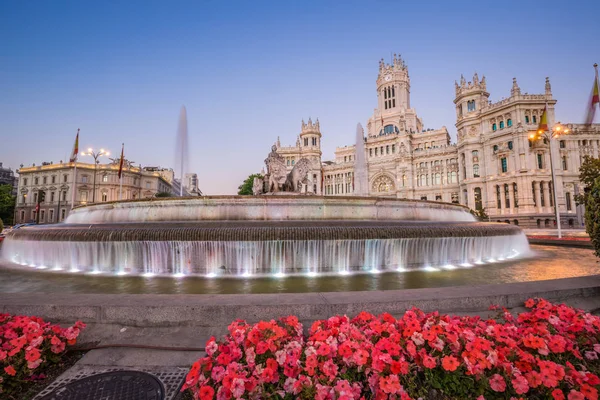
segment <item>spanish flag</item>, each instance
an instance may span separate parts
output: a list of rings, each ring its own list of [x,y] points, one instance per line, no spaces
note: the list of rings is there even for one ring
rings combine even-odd
[[[548,130],[548,121],[547,110],[547,106],[545,106],[545,107],[542,114],[540,118],[540,122],[538,128],[538,133],[543,133],[543,132]]]
[[[598,76],[598,65],[594,63],[595,73],[595,77],[593,86],[592,91],[591,98],[588,109],[586,119],[586,125],[591,125],[593,121],[597,107],[600,103],[599,83]]]
[[[78,129],[72,153],[70,160],[70,162],[76,162],[78,157],[78,145],[79,133],[80,129]]]
[[[118,174],[118,178],[121,179],[123,167],[124,159],[124,142],[122,145],[122,153],[121,153],[119,169]]]

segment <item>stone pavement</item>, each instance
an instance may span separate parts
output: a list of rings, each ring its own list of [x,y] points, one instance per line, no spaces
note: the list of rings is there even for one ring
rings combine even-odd
[[[523,230],[527,236],[558,236],[557,229],[523,229]],[[573,237],[582,238],[589,237],[585,229],[565,229],[563,228],[561,233],[563,237]]]

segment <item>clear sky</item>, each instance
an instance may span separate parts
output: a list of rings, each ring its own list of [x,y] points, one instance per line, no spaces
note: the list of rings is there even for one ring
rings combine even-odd
[[[517,77],[522,92],[543,93],[545,76],[550,76],[554,96],[558,99],[557,118],[563,122],[582,122],[593,79],[593,62],[600,62],[600,1],[398,1],[200,1],[0,1],[0,162],[12,167],[68,158],[77,128],[81,128],[80,148],[106,147],[116,154],[125,141],[125,157],[143,165],[175,167],[176,132],[180,106],[188,107],[190,170],[198,173],[201,190],[208,194],[232,194],[247,175],[260,171],[273,142],[280,136],[282,144],[294,144],[303,118],[320,118],[322,133],[323,160],[332,159],[335,147],[354,143],[356,122],[365,124],[376,105],[376,79],[380,57],[389,61],[391,53],[400,53],[408,65],[411,79],[411,102],[427,128],[447,127],[455,140],[454,82],[463,73],[469,81],[475,71],[486,77],[493,102],[509,96],[513,77]]]

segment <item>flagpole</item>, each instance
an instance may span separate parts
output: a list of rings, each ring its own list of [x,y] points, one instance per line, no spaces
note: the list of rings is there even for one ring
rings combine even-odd
[[[553,136],[552,132],[553,132],[552,124],[550,119],[548,105],[548,101],[546,100],[547,131],[548,132],[549,140],[550,166],[551,172],[553,196],[554,200],[555,217],[557,225],[557,229],[558,239],[562,238],[561,224],[556,183],[555,172],[553,164]]]
[[[76,187],[77,166],[78,148],[78,136],[80,131],[79,127],[77,133],[76,138],[76,142],[74,147],[74,151],[72,155],[72,156],[74,160],[74,167],[73,180],[72,189],[71,204],[70,211],[72,211],[74,206],[75,201]]]
[[[120,163],[119,174],[119,201],[122,201],[122,178],[123,174],[122,173],[123,161],[124,143],[122,143],[122,150]]]

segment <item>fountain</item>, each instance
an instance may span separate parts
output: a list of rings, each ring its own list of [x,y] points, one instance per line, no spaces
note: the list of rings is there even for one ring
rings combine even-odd
[[[313,166],[308,158],[300,159],[289,172],[275,145],[266,160],[267,172],[264,181],[254,181],[254,196],[219,196],[196,198],[169,198],[94,204],[74,209],[63,224],[25,227],[15,231],[4,240],[0,257],[11,263],[46,270],[116,275],[232,277],[342,274],[435,269],[495,262],[525,256],[529,251],[528,241],[520,228],[510,225],[476,222],[466,207],[446,203],[370,197],[323,197],[307,191],[308,175]],[[363,128],[357,124],[356,191],[360,194],[367,194]],[[181,109],[178,140],[183,172],[185,158],[187,127],[185,108]]]

